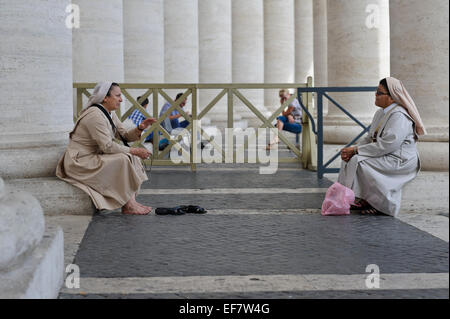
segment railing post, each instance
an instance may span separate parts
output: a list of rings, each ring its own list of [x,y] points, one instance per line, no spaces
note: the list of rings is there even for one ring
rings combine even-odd
[[[309,132],[308,128],[311,124],[309,119],[307,116],[302,118],[302,122],[301,153],[301,157],[302,167],[306,169],[308,165],[308,159],[310,156],[311,148],[309,144],[309,140],[308,136]],[[308,104],[308,102],[307,97],[305,100],[306,93],[301,93],[299,89],[297,89],[297,95],[300,101],[304,104],[306,109],[309,109]],[[304,101],[306,100],[306,106],[304,102]]]
[[[309,136],[310,152],[310,162],[307,168],[312,170],[317,169],[317,140],[312,128],[313,127],[313,123],[309,123],[308,132]],[[313,94],[312,92],[308,92],[308,97],[307,104],[308,102],[308,107],[307,107],[310,112],[310,113],[314,114],[313,109],[314,108],[313,103]],[[307,81],[307,87],[312,87],[314,86],[313,79],[310,75]]]
[[[77,93],[77,102],[76,113],[77,113],[74,118],[74,123],[77,120],[80,113],[82,109],[82,88],[78,88],[76,89]]]
[[[226,135],[225,146],[226,151],[225,154],[225,163],[235,163],[236,156],[235,155],[234,148],[233,129],[234,125],[233,110],[233,92],[232,88],[229,88],[227,94],[227,115],[228,113],[227,120],[227,128],[225,134]]]
[[[318,146],[317,144],[318,152],[317,165],[318,179],[322,179],[324,175],[323,160],[323,92],[324,91],[320,90],[317,92],[318,96],[317,95],[318,107],[317,113],[318,121]]]
[[[191,119],[192,123],[191,128],[191,150],[190,155],[191,167],[191,171],[195,172],[196,170],[197,149],[198,142],[197,137],[197,132],[198,132],[196,124],[197,118],[197,90],[198,90],[197,86],[196,86],[192,88],[192,110]]]
[[[160,130],[156,129],[153,132],[153,159],[157,159],[159,152],[159,131]],[[153,117],[158,120],[159,116],[158,111],[158,91],[155,87],[153,90]]]
[[[312,170],[317,169],[317,158],[316,151],[317,153],[316,138],[312,130],[313,125],[312,120],[305,113],[303,117],[302,148],[302,164],[303,168]],[[312,99],[312,92],[306,91],[303,93],[301,93],[302,102],[305,106],[306,110],[311,114],[313,106]],[[313,81],[312,77],[308,77],[306,85],[307,88],[313,87]],[[300,90],[298,90],[298,95],[300,95]]]

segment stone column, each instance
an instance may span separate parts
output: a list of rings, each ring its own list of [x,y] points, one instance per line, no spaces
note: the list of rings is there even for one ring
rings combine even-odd
[[[72,30],[65,26],[66,6],[70,4],[69,0],[60,0],[38,1],[32,6],[25,0],[12,1],[0,0],[0,7],[0,75],[0,86],[3,90],[0,99],[0,176],[7,179],[28,178],[54,176],[57,163],[68,141],[68,133],[73,126],[72,113]]]
[[[8,185],[13,178],[15,183],[21,185],[20,181],[31,178],[54,176],[57,162],[65,147],[68,137],[67,133],[72,127],[72,39],[71,30],[65,26],[66,14],[65,8],[70,4],[70,0],[42,0],[31,2],[24,0],[11,1],[0,0],[0,86],[3,90],[0,99],[0,176],[7,179]],[[46,227],[42,209],[36,198],[17,189],[8,189],[0,177],[0,298],[56,298],[63,281],[64,260],[63,235],[60,228],[55,232]],[[32,192],[41,192],[38,187]]]
[[[123,15],[122,0],[72,0],[72,3],[79,6],[80,14],[80,28],[73,28],[73,82],[96,82],[108,80],[120,83],[124,81]],[[83,105],[87,100],[85,98]]]
[[[231,33],[232,27],[231,22],[232,18],[231,13],[231,0],[198,0],[198,5],[199,45],[199,83],[232,83],[232,46]],[[207,116],[214,122],[227,122],[227,99],[225,95],[215,106]],[[199,109],[202,109],[209,104],[221,90],[202,89],[199,94]]]
[[[73,29],[73,76],[74,82],[97,82],[105,80],[110,80],[116,82],[124,82],[124,36],[122,0],[72,0],[73,3],[78,5],[80,9],[80,29]]]
[[[232,79],[233,83],[264,83],[264,12],[262,0],[232,0]],[[251,89],[246,90],[241,90],[241,93],[261,111],[266,113],[264,106],[264,94],[263,90]],[[261,123],[259,120],[250,120],[257,118],[236,98],[234,98],[234,103],[236,107],[245,110],[243,113],[244,118],[248,118],[255,126]]]
[[[294,0],[287,0],[283,1],[275,0],[264,0],[264,70],[264,79],[266,83],[293,83],[295,80],[295,47],[294,24]],[[271,110],[274,110],[279,107],[279,103],[278,90],[265,90],[265,106]]]
[[[328,55],[328,86],[377,86],[380,80],[388,75],[389,57],[388,44],[389,40],[388,7],[388,0],[335,0],[327,2]],[[330,102],[328,114],[325,120],[325,141],[331,143],[347,143],[361,131],[360,127]],[[374,104],[375,96],[374,92],[368,93],[354,93],[330,94],[334,99],[357,118],[365,123],[369,124],[377,108]]]
[[[391,35],[391,75],[401,80],[415,101],[428,132],[428,135],[420,138],[419,149],[424,169],[435,170],[448,170],[448,162],[449,98],[449,36],[448,32],[449,22],[448,14],[449,2],[444,0],[437,0],[430,2],[423,2],[416,0],[390,0]]]
[[[128,0],[123,2],[124,50],[124,80],[128,83],[164,83],[164,5],[163,0]],[[130,90],[130,94],[135,98],[147,90]],[[152,107],[148,107],[148,111],[152,114]],[[131,104],[127,102],[128,108]]]
[[[165,57],[165,83],[199,83],[199,44],[198,21],[198,0],[164,0],[164,29]],[[174,99],[177,92],[181,92],[183,90],[167,90],[167,93]],[[191,97],[187,102],[186,109],[191,109]]]
[[[314,39],[313,43],[314,59],[314,77],[313,75],[314,86],[319,87],[324,87],[328,85],[327,49],[327,0],[313,0],[313,29]],[[325,99],[323,102],[323,113],[327,115],[328,109],[328,104]]]
[[[295,0],[295,83],[306,83],[308,77],[314,75],[314,41],[313,18],[313,0]]]

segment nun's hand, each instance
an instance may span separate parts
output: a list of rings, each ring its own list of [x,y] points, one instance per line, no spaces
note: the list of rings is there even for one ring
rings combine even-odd
[[[149,151],[145,148],[130,148],[130,152],[131,154],[139,157],[144,160],[149,158],[151,156],[151,152]]]
[[[341,150],[341,159],[346,162],[348,162],[355,154],[355,148],[353,147],[348,147]]]
[[[143,130],[147,128],[157,121],[157,120],[153,118],[149,118],[144,120],[140,123],[139,128]]]

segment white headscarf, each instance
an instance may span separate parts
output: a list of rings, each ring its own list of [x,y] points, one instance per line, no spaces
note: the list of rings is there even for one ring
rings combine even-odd
[[[394,101],[405,109],[411,117],[415,123],[416,131],[416,135],[423,135],[427,134],[426,130],[416,106],[412,98],[409,94],[401,81],[397,79],[392,77],[386,78],[389,91]]]
[[[96,85],[92,94],[89,98],[87,103],[84,108],[85,110],[94,104],[101,104],[106,96],[113,82],[109,81],[103,81],[105,82],[100,82]]]

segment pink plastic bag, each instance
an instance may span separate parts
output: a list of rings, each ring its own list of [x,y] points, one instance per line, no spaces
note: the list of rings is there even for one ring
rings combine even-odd
[[[354,204],[355,196],[354,192],[350,189],[337,182],[336,182],[327,190],[326,194],[325,199],[322,205],[322,209],[321,213],[325,216],[332,215],[350,215],[350,205]]]

